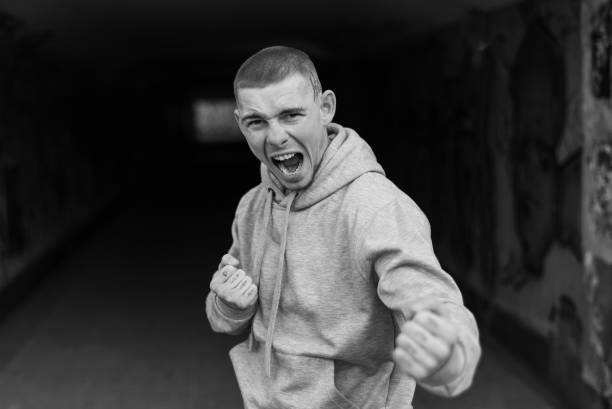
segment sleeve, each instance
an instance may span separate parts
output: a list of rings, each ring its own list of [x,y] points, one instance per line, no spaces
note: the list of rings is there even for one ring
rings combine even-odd
[[[408,198],[406,203],[401,203],[395,199],[376,212],[363,229],[356,255],[360,255],[361,271],[368,274],[375,272],[378,280],[377,293],[382,302],[392,311],[397,326],[400,328],[410,314],[406,307],[417,299],[426,295],[438,297],[445,305],[449,318],[456,323],[459,333],[456,353],[462,353],[463,369],[458,377],[443,385],[431,386],[423,382],[419,385],[435,394],[449,397],[458,395],[470,386],[481,354],[477,324],[471,312],[464,306],[461,293],[451,276],[442,269],[434,253],[430,235],[429,222],[417,205]]]
[[[247,310],[239,310],[230,306],[217,297],[216,293],[211,290],[208,294],[206,300],[206,314],[212,329],[216,332],[228,333],[234,335],[242,333],[250,324],[251,320],[257,309],[257,303]],[[232,234],[233,242],[227,253],[241,261],[240,252],[239,237],[237,223],[238,216],[236,215],[232,224]]]

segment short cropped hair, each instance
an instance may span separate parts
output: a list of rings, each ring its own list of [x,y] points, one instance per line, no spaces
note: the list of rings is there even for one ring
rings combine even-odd
[[[238,70],[233,83],[235,97],[237,100],[239,88],[262,88],[269,85],[277,83],[296,73],[298,73],[309,79],[313,89],[315,100],[322,92],[322,88],[317,72],[313,63],[309,56],[304,52],[294,48],[283,46],[274,46],[262,49],[247,59]]]

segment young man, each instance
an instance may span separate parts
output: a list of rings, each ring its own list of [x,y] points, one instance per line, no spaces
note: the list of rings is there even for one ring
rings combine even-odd
[[[477,325],[471,313],[463,306],[461,294],[451,277],[441,269],[432,247],[428,220],[414,202],[387,179],[369,146],[352,130],[332,123],[337,101],[332,90],[323,92],[314,65],[305,53],[284,46],[263,49],[244,62],[233,81],[237,108],[234,114],[252,152],[261,162],[261,183],[244,195],[238,206],[232,228],[233,243],[213,276],[206,302],[207,316],[214,331],[237,334],[249,329],[249,338],[229,351],[246,409],[328,409],[347,408],[397,409],[410,407],[416,382],[434,393],[452,397],[469,387],[480,355]]]

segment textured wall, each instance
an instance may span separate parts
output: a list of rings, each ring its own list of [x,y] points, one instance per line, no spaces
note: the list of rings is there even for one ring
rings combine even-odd
[[[528,2],[493,14],[474,14],[462,23],[441,33],[419,52],[423,65],[434,70],[416,72],[431,79],[421,82],[427,85],[418,92],[419,105],[436,125],[425,125],[436,137],[437,146],[429,148],[428,154],[446,164],[430,175],[433,185],[442,189],[437,203],[455,203],[454,207],[434,205],[430,208],[442,260],[459,279],[533,332],[547,338],[549,380],[574,408],[600,408],[612,404],[612,89],[611,85],[612,33],[612,1],[541,0]]]
[[[436,252],[448,270],[462,283],[546,342],[545,356],[538,356],[547,369],[548,381],[576,408],[601,407],[610,387],[611,303],[609,254],[610,226],[611,146],[609,84],[610,67],[599,76],[607,78],[608,94],[599,98],[584,95],[587,84],[583,63],[584,36],[590,20],[581,21],[582,3],[576,0],[534,0],[490,14],[472,13],[467,19],[420,43],[406,60],[400,58],[394,87],[404,90],[396,104],[409,107],[409,121],[403,121],[403,127],[413,138],[403,146],[413,151],[413,159],[405,167],[407,175],[395,175],[430,216]],[[526,356],[533,356],[535,345],[518,342]],[[596,134],[599,141],[595,149],[589,139]],[[492,325],[483,317],[482,326]],[[597,107],[587,99],[596,99]],[[599,123],[597,132],[591,123]]]
[[[584,103],[585,147],[583,157],[585,171],[583,177],[584,186],[583,195],[583,234],[585,241],[585,280],[589,311],[586,325],[588,344],[583,374],[588,383],[603,396],[612,406],[612,100],[611,73],[612,37],[612,2],[608,1],[588,0],[583,3],[583,24],[582,37],[584,70],[585,74],[583,87]]]

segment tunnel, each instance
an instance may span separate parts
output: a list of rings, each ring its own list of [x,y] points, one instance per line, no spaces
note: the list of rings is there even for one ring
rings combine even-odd
[[[303,50],[314,62],[323,90],[333,90],[338,102],[333,122],[355,131],[372,149],[388,180],[417,204],[429,221],[431,242],[442,269],[452,277],[477,324],[482,352],[471,387],[457,397],[440,397],[417,384],[412,403],[415,409],[475,408],[480,409],[609,409],[612,405],[612,0],[419,0],[278,2],[163,0],[149,1],[1,0],[0,5],[0,409],[125,408],[243,408],[243,399],[228,352],[246,337],[215,332],[207,319],[205,301],[220,260],[232,245],[232,222],[242,197],[261,182],[260,164],[237,123],[233,81],[243,61],[263,47],[284,46]]]

